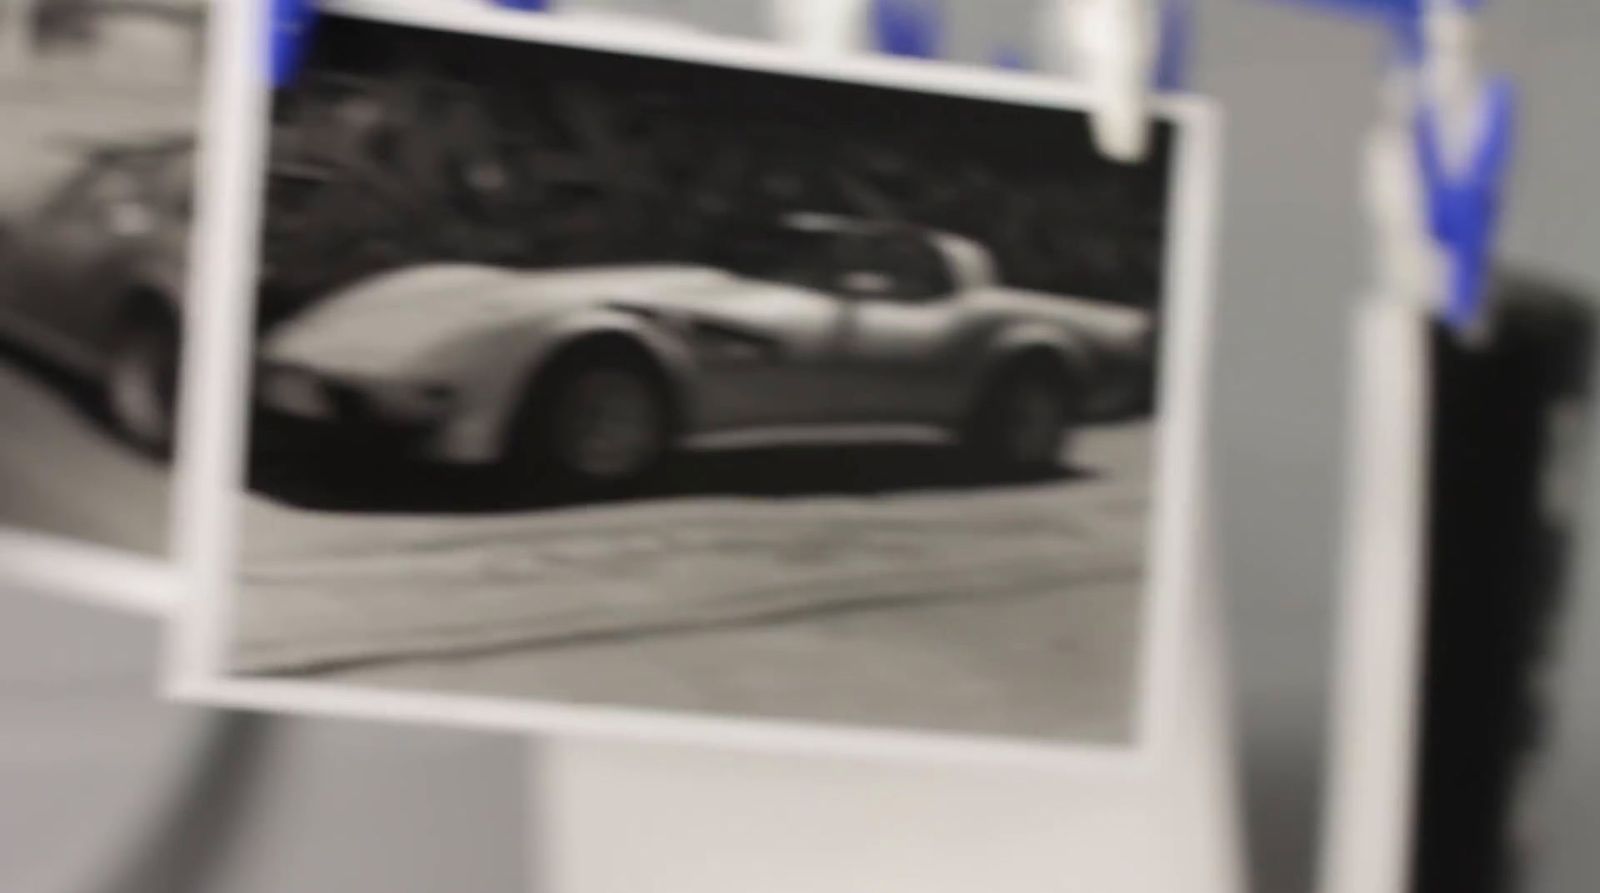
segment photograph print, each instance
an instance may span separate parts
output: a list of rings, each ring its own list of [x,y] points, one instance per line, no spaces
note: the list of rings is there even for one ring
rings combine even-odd
[[[1177,164],[1184,133],[1177,115],[1158,119],[1148,160],[1120,165],[1093,149],[1087,116],[1068,103],[967,97],[918,85],[914,63],[851,79],[677,54],[608,51],[568,37],[513,39],[331,15],[319,23],[303,70],[273,97],[265,158],[245,483],[237,502],[238,568],[211,642],[217,677],[284,690],[370,692],[709,718],[1113,747],[1134,745],[1154,609],[1150,536]],[[973,72],[1002,86],[1024,78]]]
[[[27,543],[46,542],[153,559],[168,553],[169,476],[192,186],[195,123],[201,74],[205,0],[0,0],[0,263],[0,415],[6,420],[0,444],[0,536],[6,543],[0,575],[11,575]]]

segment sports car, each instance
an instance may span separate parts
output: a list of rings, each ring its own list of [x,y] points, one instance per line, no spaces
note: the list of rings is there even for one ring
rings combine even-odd
[[[0,336],[92,381],[102,394],[107,418],[132,443],[153,452],[165,451],[171,442],[179,347],[179,322],[191,197],[192,138],[180,137],[88,147],[68,177],[42,193],[36,201],[0,224]]]
[[[381,431],[386,442],[443,463],[498,465],[535,479],[554,476],[595,488],[617,487],[640,478],[671,451],[779,444],[902,440],[964,444],[986,461],[1015,470],[1042,470],[1067,459],[1069,434],[1085,419],[1138,405],[1151,379],[1153,323],[1142,310],[1000,286],[990,252],[970,239],[912,226],[817,214],[793,214],[772,226],[748,228],[714,264],[651,263],[534,271],[470,264],[425,264],[378,274],[332,294],[266,333],[260,351],[258,397],[270,414],[309,423]]]

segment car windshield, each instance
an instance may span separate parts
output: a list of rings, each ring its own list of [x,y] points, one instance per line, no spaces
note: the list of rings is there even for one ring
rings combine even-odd
[[[743,277],[778,282],[816,289],[827,288],[832,284],[837,268],[837,236],[829,233],[775,227],[742,232],[722,245],[714,261],[716,265]]]
[[[925,235],[909,229],[881,228],[840,229],[779,226],[738,231],[719,247],[722,256],[714,259],[716,264],[741,276],[864,298],[901,301],[926,301],[952,293],[955,285],[940,253]],[[870,283],[870,290],[857,291],[855,283]]]

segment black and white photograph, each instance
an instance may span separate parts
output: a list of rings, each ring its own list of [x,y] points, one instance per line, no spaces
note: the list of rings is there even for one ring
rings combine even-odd
[[[0,532],[6,539],[84,547],[86,554],[126,555],[156,562],[169,552],[170,476],[199,87],[203,79],[204,0],[3,0],[0,4],[0,270],[0,413],[6,420],[0,444]],[[7,574],[18,563],[8,546]],[[65,575],[83,568],[62,566]]]
[[[1199,301],[1206,291],[1175,268],[1201,225],[1180,223],[1180,180],[1197,169],[1199,104],[1158,112],[1145,161],[1119,164],[1096,151],[1083,105],[1042,78],[973,69],[928,79],[910,60],[835,69],[760,48],[645,51],[586,41],[562,25],[506,36],[329,14],[317,22],[302,68],[272,95],[262,130],[248,385],[240,395],[241,487],[228,501],[237,547],[221,606],[192,616],[215,681],[426,702],[520,705],[1119,748],[1137,744],[1158,620],[1182,594],[1153,585],[1168,368],[1185,338],[1171,327],[1175,291]]]

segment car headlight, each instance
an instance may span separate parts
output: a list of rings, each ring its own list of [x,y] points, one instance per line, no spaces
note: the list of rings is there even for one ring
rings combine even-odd
[[[373,412],[383,418],[398,421],[432,421],[447,413],[453,401],[454,393],[447,385],[404,383],[374,386],[366,390],[367,400]]]
[[[336,414],[336,403],[322,380],[313,373],[299,368],[278,367],[265,369],[259,389],[261,402],[269,408],[295,416],[314,419],[326,419]]]
[[[264,407],[305,419],[410,424],[436,421],[447,413],[454,402],[455,391],[447,385],[423,382],[365,381],[329,377],[315,371],[293,366],[269,366],[263,371],[258,393]]]

